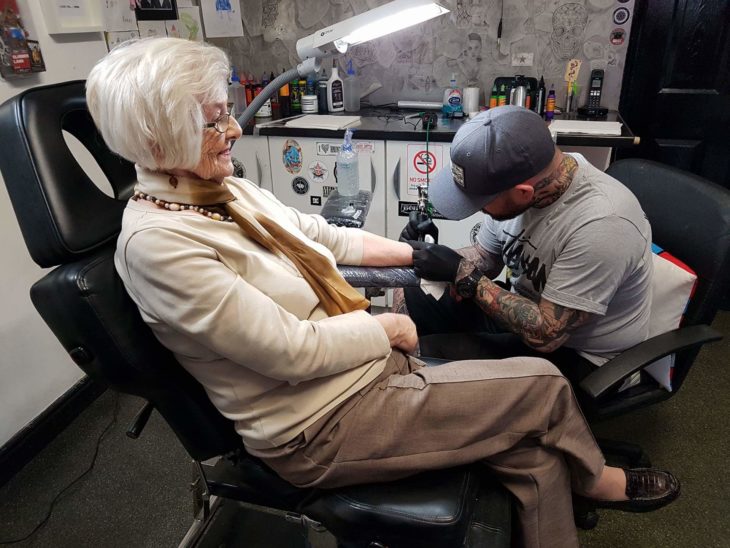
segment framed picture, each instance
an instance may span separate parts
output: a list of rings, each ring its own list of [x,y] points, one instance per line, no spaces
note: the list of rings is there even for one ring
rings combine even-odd
[[[101,31],[103,27],[102,20],[101,3],[95,0],[48,0],[40,3],[43,11],[44,19],[49,34],[61,34],[95,32]]]
[[[137,21],[163,20],[174,20],[178,19],[176,0],[136,0],[136,6],[135,10]]]

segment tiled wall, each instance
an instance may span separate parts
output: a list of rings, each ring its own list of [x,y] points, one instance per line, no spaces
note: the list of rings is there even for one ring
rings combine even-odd
[[[591,68],[602,68],[606,71],[603,104],[610,108],[617,108],[633,10],[633,0],[440,0],[452,12],[436,19],[357,47],[337,59],[341,70],[350,57],[363,79],[362,90],[373,84],[381,84],[381,88],[369,97],[373,104],[389,103],[401,99],[440,100],[453,72],[460,86],[473,85],[490,89],[495,77],[519,74],[545,78],[548,84],[555,83],[560,105],[564,86],[563,78],[568,58],[577,58],[583,61],[578,82],[585,88]],[[295,48],[296,40],[331,24],[386,2],[382,0],[241,0],[245,36],[241,38],[209,40],[229,51],[233,64],[260,77],[263,71],[278,73],[298,63]],[[497,29],[503,9],[503,31],[501,41],[497,44]],[[528,60],[532,56],[532,66],[512,66],[521,59]]]

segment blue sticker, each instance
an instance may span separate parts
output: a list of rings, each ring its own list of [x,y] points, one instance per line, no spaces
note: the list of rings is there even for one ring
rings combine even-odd
[[[302,167],[302,151],[300,146],[295,139],[287,139],[283,148],[283,163],[287,171],[292,174],[296,174],[300,172]]]

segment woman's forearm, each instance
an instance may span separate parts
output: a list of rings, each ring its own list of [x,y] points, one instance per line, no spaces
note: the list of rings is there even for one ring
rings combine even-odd
[[[371,233],[363,230],[363,256],[361,266],[403,266],[412,265],[412,255],[413,249],[407,243],[391,240]]]

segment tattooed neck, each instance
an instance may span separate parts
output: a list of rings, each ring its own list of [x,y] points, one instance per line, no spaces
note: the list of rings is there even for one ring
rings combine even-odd
[[[534,201],[533,206],[537,208],[543,208],[549,206],[560,198],[570,186],[578,166],[577,161],[569,155],[565,154],[562,160],[554,172],[534,185]]]

